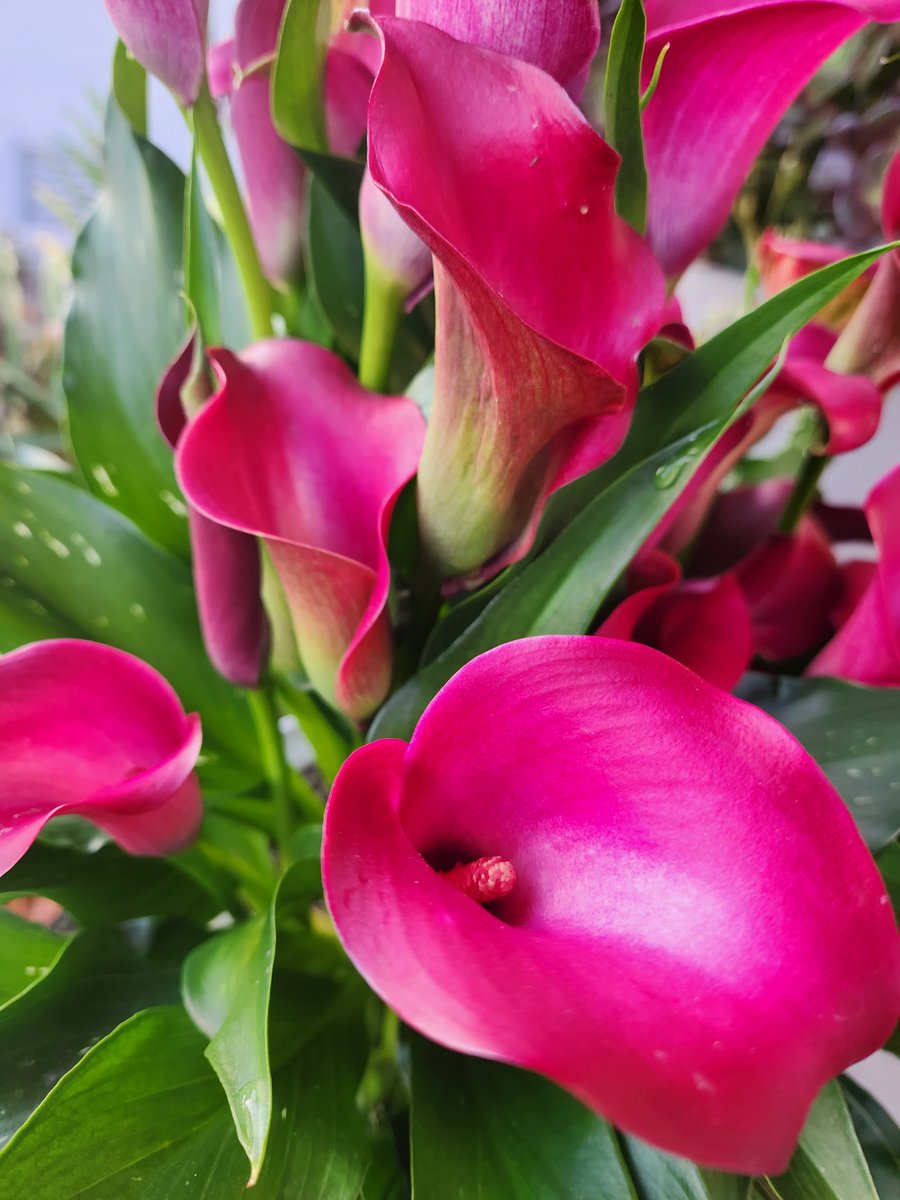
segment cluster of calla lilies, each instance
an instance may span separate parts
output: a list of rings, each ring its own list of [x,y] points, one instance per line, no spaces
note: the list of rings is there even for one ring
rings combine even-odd
[[[471,660],[440,689],[407,741],[375,738],[345,761],[324,810],[324,893],[337,936],[363,979],[410,1026],[448,1048],[541,1072],[621,1128],[702,1164],[752,1175],[784,1170],[814,1097],[831,1078],[884,1044],[900,1017],[900,939],[883,881],[844,803],[813,759],[772,717],[729,693],[750,666],[900,687],[900,466],[874,485],[863,511],[797,501],[794,479],[734,484],[734,469],[779,420],[806,405],[818,413],[816,454],[826,461],[870,441],[900,370],[900,250],[893,250],[791,341],[774,382],[721,437],[630,565],[592,634],[513,640]],[[363,352],[358,375],[335,351],[270,332],[254,305],[253,263],[243,273],[256,340],[249,348],[207,347],[196,331],[161,382],[155,404],[188,509],[198,610],[209,659],[229,682],[252,690],[269,669],[276,618],[263,577],[272,575],[308,682],[329,705],[364,730],[398,677],[389,533],[399,498],[414,478],[424,588],[445,605],[488,585],[530,553],[553,493],[613,459],[628,433],[651,341],[683,356],[694,346],[671,286],[717,235],[757,154],[789,104],[828,56],[868,22],[900,20],[897,0],[646,0],[643,136],[648,185],[643,233],[616,211],[618,156],[578,108],[601,35],[594,0],[387,0],[337,14],[323,63],[325,135],[334,154],[367,153],[359,210],[369,303],[387,326],[435,289],[434,391],[427,420],[412,397],[386,394],[390,355]],[[66,640],[33,643],[0,657],[0,871],[10,870],[54,816],[84,816],[132,854],[168,855],[196,837],[204,808],[195,774],[200,726],[154,669],[113,646]],[[215,102],[228,110],[241,161],[249,226],[267,288],[286,288],[304,270],[303,217],[310,168],[280,136],[271,114],[271,72],[286,0],[239,0],[233,40],[207,46],[207,0],[105,0],[124,45],[188,110]],[[772,294],[845,252],[767,234],[758,250],[762,286]],[[889,163],[882,197],[885,239],[900,237],[900,154]]]

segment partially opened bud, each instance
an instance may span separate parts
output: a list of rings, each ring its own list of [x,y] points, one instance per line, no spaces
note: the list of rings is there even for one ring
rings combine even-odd
[[[367,167],[361,187],[359,205],[360,228],[366,264],[366,274],[376,273],[384,287],[395,292],[405,301],[419,293],[429,280],[432,272],[432,258],[430,250],[398,214],[383,192],[375,185]]]
[[[106,7],[118,34],[128,50],[147,71],[161,80],[173,93],[180,104],[188,108],[198,99],[204,76],[209,0],[105,0]]]

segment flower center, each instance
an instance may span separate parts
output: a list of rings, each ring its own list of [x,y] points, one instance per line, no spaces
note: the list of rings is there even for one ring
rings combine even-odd
[[[501,899],[510,894],[516,884],[517,876],[513,864],[508,860],[500,856],[480,858],[468,863],[458,863],[450,869],[438,872],[445,880],[468,897],[481,904],[485,904]]]

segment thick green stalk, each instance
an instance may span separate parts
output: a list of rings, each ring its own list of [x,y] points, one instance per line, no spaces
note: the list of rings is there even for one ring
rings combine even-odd
[[[274,801],[276,839],[283,868],[292,862],[292,840],[294,831],[291,770],[286,758],[284,744],[278,726],[278,713],[270,691],[265,684],[260,689],[248,692],[247,697],[256,728],[264,771]]]
[[[365,270],[365,304],[359,367],[359,382],[369,390],[382,393],[388,391],[393,354],[403,312],[405,297],[403,287],[383,273],[370,257],[366,255]]]
[[[783,533],[792,533],[815,497],[819,480],[830,460],[830,456],[807,453],[791,494],[779,521],[779,530]]]
[[[233,252],[245,295],[253,336],[257,339],[271,337],[273,308],[270,287],[264,276],[244,205],[221,132],[216,106],[205,84],[192,112],[198,152],[217,200],[227,238]]]

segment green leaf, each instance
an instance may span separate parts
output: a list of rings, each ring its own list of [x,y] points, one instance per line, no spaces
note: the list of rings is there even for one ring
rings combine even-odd
[[[204,1041],[181,1008],[166,1008],[137,1014],[95,1047],[61,1082],[0,1154],[0,1176],[7,1196],[27,1196],[32,1200],[239,1200],[246,1196],[246,1163],[216,1077],[203,1055]],[[252,1196],[258,1200],[357,1200],[371,1152],[365,1123],[353,1104],[359,1061],[359,1039],[337,1025],[313,1043],[276,1080],[275,1102],[279,1114],[274,1125],[268,1159]]]
[[[715,337],[642,393],[625,446],[611,462],[573,482],[552,497],[543,522],[536,555],[443,653],[398,691],[382,709],[370,729],[369,737],[409,737],[416,721],[434,694],[460,667],[480,653],[512,639],[543,634],[585,633],[634,554],[684,489],[709,447],[734,417],[740,403],[781,350],[786,338],[807,323],[826,301],[879,257],[884,248],[850,258],[809,275]],[[562,530],[541,553],[550,530]]]
[[[147,138],[147,76],[145,70],[138,61],[129,54],[121,40],[116,45],[113,61],[112,86],[115,100],[134,131],[142,137]]]
[[[325,124],[323,94],[323,74],[328,42],[328,30],[324,21],[320,20],[320,0],[288,0],[281,23],[272,84],[272,111],[274,123],[281,137],[295,146],[326,154],[329,149]]]
[[[222,910],[222,901],[171,860],[129,856],[111,842],[90,853],[37,840],[21,860],[0,878],[0,902],[27,895],[40,895],[54,899],[84,926],[109,926],[144,916],[165,915],[181,916],[199,922],[210,919]]]
[[[586,1200],[635,1200],[635,1195],[613,1129],[564,1092],[539,1077],[502,1065],[449,1052],[417,1037],[412,1050],[411,1152],[414,1195],[433,1200]]]
[[[70,436],[76,457],[93,491],[134,520],[152,539],[181,554],[187,551],[187,530],[175,483],[171,453],[156,427],[154,398],[159,379],[176,354],[186,334],[181,296],[183,176],[163,154],[134,133],[114,103],[108,109],[105,150],[105,185],[98,209],[80,234],[73,257],[73,299],[66,326],[63,380],[68,402]]]
[[[265,1154],[272,1114],[272,1082],[268,1050],[268,1015],[275,950],[275,921],[271,910],[215,937],[193,950],[183,966],[182,984],[184,1003],[196,1025],[211,1039],[205,1053],[222,1083],[241,1143],[251,1164],[251,1183],[257,1180]]]
[[[738,694],[771,714],[803,744],[829,777],[851,811],[869,848],[876,853],[888,845],[900,828],[900,746],[896,735],[900,724],[900,692],[887,688],[870,688],[826,678],[797,678],[749,675],[742,683]]]
[[[112,644],[147,661],[168,679],[189,711],[201,712],[208,777],[224,788],[233,775],[239,784],[258,778],[257,749],[243,696],[218,676],[206,658],[198,626],[190,570],[183,562],[152,542],[118,512],[60,477],[0,466],[0,577],[5,581],[0,598],[21,596],[33,605],[31,616],[47,617],[45,638],[62,633]],[[0,642],[12,649],[2,627],[3,613],[0,608]],[[31,637],[39,636],[35,622]]]
[[[647,206],[647,177],[641,127],[641,69],[646,32],[646,20],[641,0],[624,0],[614,21],[607,60],[604,90],[604,130],[606,139],[620,154],[622,161],[616,181],[616,209],[640,234],[645,231]]]
[[[331,330],[343,349],[355,357],[359,354],[362,323],[364,286],[363,259],[359,228],[336,202],[317,176],[310,181],[308,201],[308,268],[311,293]]]
[[[123,938],[115,934],[90,932],[78,935],[63,950],[48,973],[37,978],[30,989],[0,1008],[0,1146],[7,1140],[41,1102],[55,1082],[81,1058],[94,1043],[139,1009],[172,1002],[177,997],[178,973],[170,966],[138,959]],[[14,1189],[5,1195],[31,1195],[30,1189],[18,1194]],[[5,1173],[0,1168],[0,1180],[9,1187]]]
[[[879,1200],[838,1083],[832,1082],[822,1091],[814,1104],[787,1172],[776,1178],[766,1178],[765,1185],[778,1200]]]
[[[46,974],[66,943],[65,939],[42,926],[21,918],[8,911],[0,911],[0,1007],[34,983],[36,979]]]
[[[663,1152],[632,1136],[620,1135],[623,1153],[635,1187],[639,1200],[747,1200],[751,1183],[749,1179],[739,1176],[705,1170],[686,1160]]]
[[[845,1076],[840,1080],[844,1095],[858,1138],[871,1172],[879,1200],[900,1200],[900,1129],[894,1120],[872,1096],[852,1080]]]
[[[887,891],[896,915],[900,915],[900,841],[894,840],[877,854],[876,861],[885,883]]]

